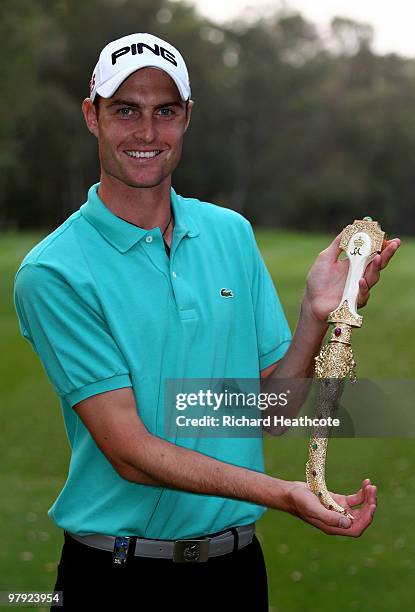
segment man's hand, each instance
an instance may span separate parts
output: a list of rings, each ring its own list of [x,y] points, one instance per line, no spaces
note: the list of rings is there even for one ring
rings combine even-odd
[[[288,495],[289,505],[288,511],[292,514],[313,525],[328,535],[340,535],[352,537],[359,537],[371,523],[377,506],[376,486],[371,485],[370,479],[365,479],[360,490],[350,495],[331,494],[334,500],[346,509],[353,515],[354,519],[350,520],[338,512],[327,510],[321,503],[315,494],[310,490],[305,482],[294,481]],[[362,504],[360,508],[353,507]]]
[[[348,259],[337,260],[341,252],[339,245],[341,237],[341,232],[327,248],[319,254],[308,274],[303,302],[307,310],[317,321],[325,322],[329,313],[339,305],[346,281],[349,265]],[[381,270],[385,268],[400,245],[400,238],[395,238],[387,242],[383,251],[375,256],[366,268],[365,272],[359,283],[359,292],[357,305],[359,309],[367,304],[370,294],[370,290],[379,280]]]

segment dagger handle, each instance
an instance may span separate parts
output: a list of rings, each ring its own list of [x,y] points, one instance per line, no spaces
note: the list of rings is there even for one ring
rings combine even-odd
[[[385,234],[381,229],[378,223],[374,221],[363,219],[365,220],[355,220],[354,223],[346,227],[343,231],[339,247],[346,253],[349,260],[349,269],[341,301],[338,307],[328,315],[327,321],[331,323],[345,323],[354,327],[361,327],[363,318],[356,312],[359,289],[359,280],[363,275],[366,267],[376,253],[381,251],[385,238]]]
[[[371,240],[369,235],[362,231],[354,235],[350,240],[345,250],[349,261],[349,269],[340,305],[346,300],[353,316],[357,317],[359,316],[356,310],[357,306],[357,301],[359,290],[359,281],[362,277],[367,266],[370,261],[374,256],[371,251]]]

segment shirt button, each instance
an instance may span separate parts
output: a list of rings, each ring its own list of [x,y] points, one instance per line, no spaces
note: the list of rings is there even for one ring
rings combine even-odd
[[[147,243],[151,243],[153,241],[153,237],[151,235],[147,235],[145,240],[146,240]]]
[[[177,276],[176,272],[174,271],[173,270],[172,275],[175,279]]]

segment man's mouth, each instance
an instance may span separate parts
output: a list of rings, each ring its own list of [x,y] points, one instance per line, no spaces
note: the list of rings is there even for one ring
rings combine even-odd
[[[155,157],[161,153],[163,151],[159,150],[146,151],[134,150],[125,150],[124,152],[129,156],[134,158],[141,159],[151,159]]]

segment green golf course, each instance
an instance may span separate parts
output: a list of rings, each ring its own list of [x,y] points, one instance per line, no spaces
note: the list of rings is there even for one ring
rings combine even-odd
[[[415,501],[415,443],[411,438],[379,438],[330,440],[328,455],[327,482],[330,490],[344,494],[358,491],[363,479],[369,477],[378,488],[378,508],[373,525],[358,539],[326,535],[301,520],[285,513],[269,510],[257,525],[257,534],[262,544],[268,569],[270,608],[272,612],[393,611],[413,610],[413,578],[415,570],[415,526],[410,524]],[[49,591],[53,589],[64,533],[52,523],[46,513],[64,484],[70,453],[59,402],[32,348],[20,334],[12,296],[14,274],[25,253],[44,236],[32,233],[0,235],[0,325],[1,359],[0,394],[0,476],[1,492],[0,515],[0,591]],[[413,340],[415,316],[415,286],[413,280],[415,240],[403,237],[401,247],[373,291],[368,304],[360,313],[365,316],[362,328],[354,332],[353,347],[359,377],[414,379],[415,362]],[[257,229],[256,236],[266,263],[272,275],[292,330],[296,324],[306,274],[317,254],[330,243],[333,236]],[[266,473],[285,479],[304,480],[304,468],[307,457],[307,440],[299,438],[265,438]]]

